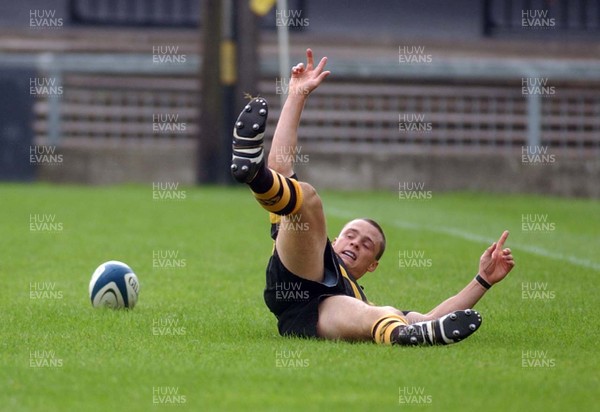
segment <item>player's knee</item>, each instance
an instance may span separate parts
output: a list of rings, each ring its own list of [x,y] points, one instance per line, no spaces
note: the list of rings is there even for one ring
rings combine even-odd
[[[302,191],[303,201],[303,205],[311,209],[322,209],[322,203],[320,198],[316,190],[313,186],[308,183],[304,182],[299,182]]]
[[[372,323],[379,318],[392,315],[404,317],[403,313],[399,310],[391,306],[370,306],[367,315],[368,320]]]
[[[404,316],[402,312],[402,311],[399,310],[391,306],[384,306],[382,307],[381,308],[381,312],[385,314],[392,314],[397,315]]]

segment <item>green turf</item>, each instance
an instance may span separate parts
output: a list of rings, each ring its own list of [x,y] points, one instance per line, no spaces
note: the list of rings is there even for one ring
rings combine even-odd
[[[477,306],[485,320],[480,331],[463,343],[446,347],[408,348],[282,338],[277,335],[275,320],[263,303],[264,268],[271,249],[266,216],[243,188],[186,188],[184,201],[154,201],[151,186],[90,187],[0,184],[0,281],[0,410],[21,411],[251,410],[335,410],[552,411],[597,409],[598,369],[597,284],[600,273],[600,203],[593,201],[527,196],[434,193],[432,200],[399,200],[397,193],[322,193],[332,238],[349,216],[370,216],[379,220],[387,231],[388,249],[377,271],[362,280],[368,297],[376,303],[426,311],[461,288],[474,276],[482,249],[506,228],[512,231],[507,246],[512,247],[518,265],[505,282],[495,287]],[[95,310],[90,305],[87,289],[90,276],[97,265],[111,259],[126,261],[137,273],[142,286],[138,306],[132,311]],[[522,214],[546,215],[556,230],[523,232],[521,222]],[[63,230],[31,232],[30,215],[52,215]],[[430,267],[399,268],[399,251],[422,252]],[[177,252],[181,267],[153,268],[153,250]],[[546,287],[546,298],[523,299],[523,282]],[[178,391],[172,399],[180,404],[153,404],[153,390]],[[153,327],[167,322],[180,334],[159,335]],[[36,284],[47,291],[38,299],[30,298]],[[400,395],[416,394],[415,403],[400,403]],[[523,367],[523,353],[532,354],[531,367]],[[293,356],[297,367],[283,367],[289,356]]]

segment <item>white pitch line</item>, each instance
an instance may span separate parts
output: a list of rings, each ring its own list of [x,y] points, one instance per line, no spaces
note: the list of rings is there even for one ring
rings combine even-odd
[[[436,233],[440,233],[470,241],[480,243],[490,244],[497,240],[497,239],[479,235],[456,228],[440,226],[431,227],[404,221],[394,221],[390,223],[397,228],[419,231],[424,230]],[[555,260],[565,261],[574,265],[598,271],[600,271],[600,263],[570,255],[550,251],[538,246],[527,245],[511,242],[510,249],[519,249],[532,254]],[[359,215],[340,209],[327,207],[327,212],[332,214],[340,218],[353,218]]]

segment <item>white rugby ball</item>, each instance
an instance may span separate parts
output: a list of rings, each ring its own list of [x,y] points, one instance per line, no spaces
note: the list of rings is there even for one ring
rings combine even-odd
[[[93,307],[107,307],[115,309],[124,308],[133,308],[137,302],[139,291],[139,282],[134,272],[127,264],[117,261],[108,261],[100,265],[93,273],[89,286],[89,294]]]

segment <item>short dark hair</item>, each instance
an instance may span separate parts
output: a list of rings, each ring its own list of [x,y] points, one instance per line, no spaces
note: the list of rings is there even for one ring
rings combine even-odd
[[[381,227],[375,220],[368,218],[362,218],[359,220],[363,220],[367,222],[373,226],[378,230],[382,237],[382,241],[380,244],[380,249],[377,255],[376,256],[376,260],[379,260],[383,254],[385,250],[386,246],[386,238],[382,228]]]

